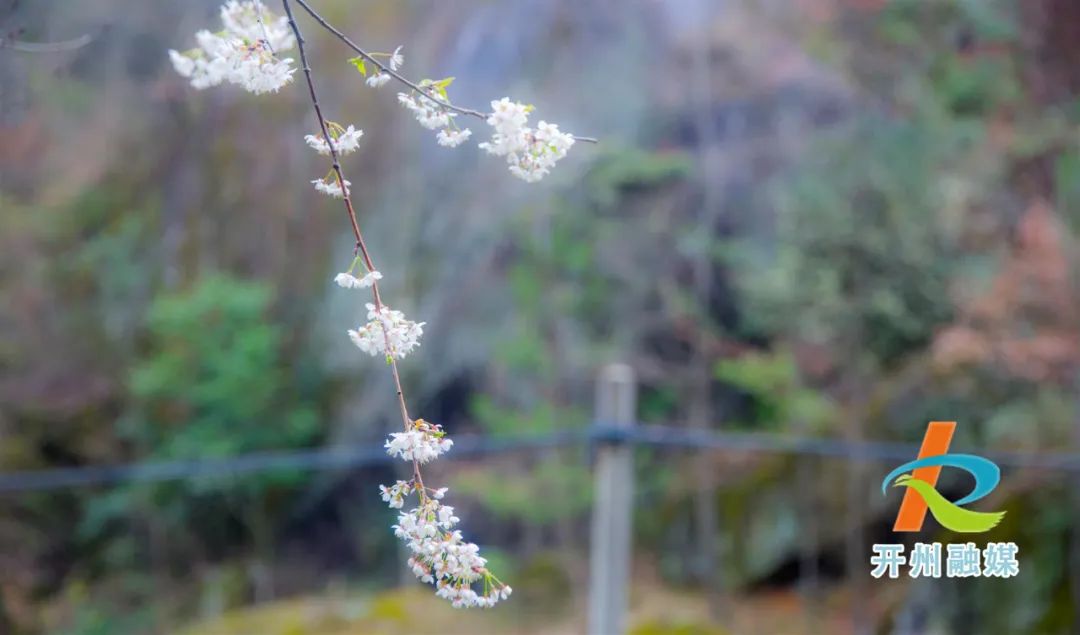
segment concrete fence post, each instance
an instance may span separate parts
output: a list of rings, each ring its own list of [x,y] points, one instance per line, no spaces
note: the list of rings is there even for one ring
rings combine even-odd
[[[594,496],[590,548],[590,574],[588,604],[588,635],[620,635],[625,632],[632,548],[633,478],[633,447],[619,433],[629,432],[636,420],[636,379],[632,368],[623,364],[612,364],[602,368],[597,382],[594,423],[599,433],[594,472]]]

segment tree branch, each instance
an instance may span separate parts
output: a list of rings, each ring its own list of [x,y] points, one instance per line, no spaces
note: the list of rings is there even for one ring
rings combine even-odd
[[[386,74],[445,109],[461,114],[475,117],[486,121],[489,115],[473,109],[457,106],[440,98],[432,91],[423,87],[408,79],[391,68],[360,47],[342,32],[329,23],[304,0],[296,0],[299,5],[320,25],[334,35],[359,56],[376,67],[381,72]],[[574,136],[575,141],[590,143],[598,143],[597,138]]]
[[[339,157],[334,141],[330,134],[319,103],[304,45],[305,41],[293,15],[289,0],[281,0],[290,26],[296,38],[304,74],[312,103],[323,137],[326,141],[330,150],[333,170],[341,188],[344,203],[356,242],[354,253],[359,252],[368,271],[376,270],[361,233],[348,189],[340,166]],[[384,322],[381,318],[383,307],[377,281],[372,284],[372,290],[376,312],[379,316],[379,322],[383,332],[388,361],[391,368],[398,403],[405,430],[410,430],[411,423],[404,398],[399,373],[395,359],[391,351],[390,339]],[[414,477],[419,487],[421,500],[426,500],[426,492],[423,485],[418,461],[413,461]]]
[[[6,48],[27,53],[48,53],[73,51],[84,47],[92,42],[95,36],[91,34],[85,34],[68,40],[53,42],[28,42],[17,39],[14,35],[7,37],[0,37],[0,49]]]

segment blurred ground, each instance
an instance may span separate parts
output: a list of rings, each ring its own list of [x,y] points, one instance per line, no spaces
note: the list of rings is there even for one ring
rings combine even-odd
[[[455,610],[423,590],[414,588],[371,595],[358,594],[344,597],[321,597],[290,600],[239,611],[181,629],[176,635],[243,635],[251,633],[266,635],[396,635],[402,633],[418,635],[483,633],[487,635],[570,635],[584,632],[585,619],[582,602],[561,611],[563,615],[536,616],[530,620],[508,619],[502,611],[470,612]],[[724,635],[728,633],[787,635],[809,635],[813,633],[848,634],[846,606],[826,601],[816,625],[808,623],[798,597],[786,591],[730,599],[730,611],[725,616],[726,630],[710,619],[706,600],[696,591],[676,592],[665,585],[639,584],[633,586],[630,635]]]

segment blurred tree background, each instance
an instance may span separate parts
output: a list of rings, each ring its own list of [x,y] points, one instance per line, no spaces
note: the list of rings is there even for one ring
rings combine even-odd
[[[391,89],[368,90],[334,40],[302,18],[329,117],[366,129],[360,151],[345,162],[366,237],[384,272],[387,301],[428,324],[422,349],[402,367],[413,410],[454,434],[539,435],[589,426],[593,376],[606,361],[629,362],[641,377],[640,420],[674,426],[856,440],[917,442],[929,419],[959,420],[957,446],[982,450],[1080,450],[1080,288],[1076,275],[1080,229],[1080,6],[1070,0],[670,0],[324,1],[314,3],[334,22],[374,50],[404,46],[410,76],[454,76],[457,100],[476,108],[505,95],[531,103],[566,130],[603,139],[597,147],[579,146],[541,185],[521,185],[474,148],[442,149],[397,106]],[[315,121],[299,86],[259,99],[228,88],[196,93],[172,71],[165,53],[214,20],[219,2],[0,1],[0,471],[226,457],[261,451],[379,443],[396,425],[391,379],[344,340],[343,326],[362,317],[362,303],[330,282],[351,260],[350,236],[338,205],[309,190],[322,165],[301,141]],[[413,587],[389,592],[406,578],[376,485],[395,478],[388,467],[308,473],[296,470],[158,483],[0,493],[0,633],[230,633],[577,632],[582,630],[591,488],[588,451],[576,447],[440,463],[429,478],[450,485],[461,516],[515,590],[514,600],[483,616],[449,612]],[[875,490],[885,466],[809,457],[640,449],[636,516],[633,633],[1076,633],[1080,617],[1080,482],[1059,472],[1009,469],[993,501],[1007,519],[984,538],[1020,544],[1019,581],[907,579],[868,585],[869,543],[890,541],[895,502]],[[63,42],[86,34],[79,46],[32,53],[24,43]],[[920,539],[957,540],[938,528]],[[945,492],[965,488],[945,475]]]

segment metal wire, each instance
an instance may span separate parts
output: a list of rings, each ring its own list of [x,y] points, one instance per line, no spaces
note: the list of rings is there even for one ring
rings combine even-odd
[[[51,490],[90,486],[111,485],[128,482],[144,483],[177,480],[234,477],[263,472],[287,470],[328,470],[363,467],[394,462],[381,445],[345,446],[302,450],[259,452],[225,458],[141,463],[112,466],[90,466],[0,473],[0,493]],[[490,437],[478,435],[455,436],[452,457],[465,458],[524,450],[542,449],[582,443],[588,440],[588,430],[581,430],[538,436],[504,437]]]
[[[480,435],[457,435],[449,459],[461,459],[520,451],[594,444],[619,443],[687,450],[707,449],[740,452],[809,455],[863,462],[912,459],[919,452],[916,444],[870,441],[856,443],[832,439],[678,428],[673,426],[643,425],[626,428],[597,424],[590,427],[541,435],[495,437]],[[394,461],[379,444],[284,451],[260,452],[225,458],[141,463],[111,466],[92,466],[0,473],[0,494],[111,485],[211,478],[228,478],[271,471],[290,470],[332,470],[388,464]],[[1005,467],[1066,471],[1080,471],[1080,453],[978,452]]]
[[[823,438],[728,432],[649,425],[629,429],[623,428],[629,443],[697,449],[714,449],[750,452],[783,453],[839,458],[863,462],[875,462],[914,459],[919,450],[919,444],[874,441],[854,442]],[[1080,453],[1070,452],[1009,452],[972,450],[968,452],[984,456],[1004,467],[1067,471],[1080,471]]]

